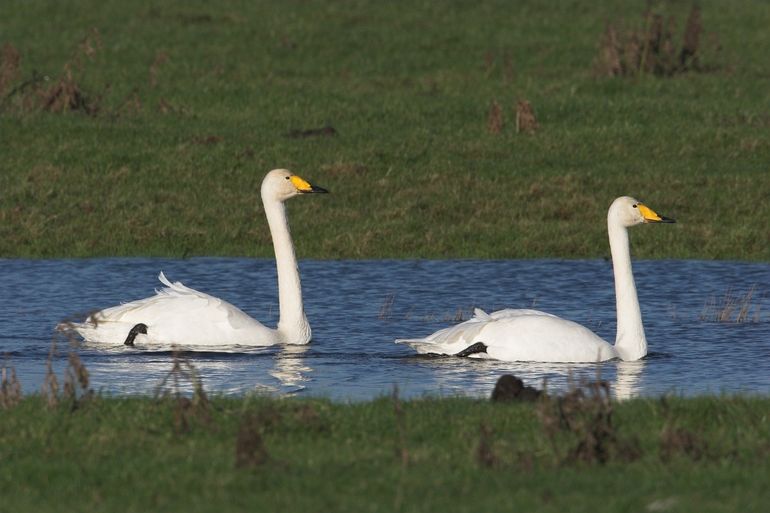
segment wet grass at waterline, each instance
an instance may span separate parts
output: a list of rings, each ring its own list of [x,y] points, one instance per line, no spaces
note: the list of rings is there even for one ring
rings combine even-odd
[[[479,3],[327,2],[216,3],[165,2],[161,5],[107,1],[70,10],[56,2],[11,2],[0,18],[0,134],[0,256],[46,257],[116,255],[271,255],[272,250],[257,191],[266,170],[285,166],[332,190],[333,196],[292,201],[289,210],[298,253],[302,258],[453,257],[595,257],[607,255],[605,212],[613,197],[632,193],[680,224],[634,230],[634,252],[637,257],[770,260],[765,221],[770,215],[769,143],[760,135],[770,124],[769,5],[741,0],[726,10],[715,0],[701,1],[694,37],[689,3],[633,5],[621,0],[595,4],[487,1]],[[639,62],[633,74],[610,77],[595,70],[609,23],[617,31],[624,65]],[[655,36],[665,43],[654,58],[666,60],[688,51],[688,67],[656,75],[648,43],[638,56],[629,50],[634,40]]]
[[[399,400],[396,396],[363,403],[333,403],[322,399],[214,398],[199,404],[170,395],[157,398],[109,398],[96,395],[80,401],[64,400],[51,408],[43,396],[28,396],[0,414],[0,494],[7,511],[50,511],[73,510],[106,511],[234,511],[257,506],[277,511],[333,510],[338,511],[510,511],[513,506],[531,511],[656,511],[662,504],[675,511],[760,511],[770,498],[766,483],[770,450],[770,403],[767,398],[723,397],[640,399],[601,406],[589,399],[586,406],[542,402],[505,404],[462,398]],[[596,452],[597,439],[603,440],[605,451]]]
[[[672,509],[679,511],[759,511],[769,497],[764,478],[769,468],[770,400],[748,396],[670,397],[613,402],[608,383],[601,380],[575,383],[561,396],[527,387],[513,376],[502,376],[488,400],[457,397],[402,400],[397,392],[366,403],[337,403],[322,399],[278,398],[256,395],[209,397],[195,368],[183,353],[174,352],[172,366],[151,397],[111,397],[95,393],[74,345],[70,345],[61,380],[49,366],[41,394],[23,396],[10,359],[3,360],[0,407],[0,495],[8,511],[59,511],[63,509],[110,511],[238,511],[254,506],[283,511],[305,511],[319,507],[336,511],[422,511],[442,508],[454,511],[507,511],[516,506],[532,511],[612,511]]]

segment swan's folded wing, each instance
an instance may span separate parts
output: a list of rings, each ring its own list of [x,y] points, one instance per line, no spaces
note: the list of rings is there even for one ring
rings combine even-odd
[[[417,339],[397,339],[395,343],[408,345],[414,349],[420,354],[455,354],[465,349],[474,342],[473,340],[488,322],[496,322],[493,318],[480,309],[474,310],[474,317],[462,323],[439,330],[425,338]]]
[[[477,342],[486,342],[481,334],[485,328],[496,325],[501,322],[507,323],[519,319],[539,316],[557,318],[556,316],[541,311],[528,309],[504,309],[488,314],[477,307],[472,318],[459,324],[442,329],[425,338],[415,339],[399,339],[394,342],[408,345],[421,354],[456,354]]]
[[[154,296],[126,303],[100,311],[91,316],[86,324],[106,325],[117,323],[124,325],[146,324],[152,332],[153,338],[179,343],[183,343],[192,337],[196,339],[208,336],[214,339],[220,336],[224,328],[228,330],[252,329],[256,326],[263,327],[261,324],[230,303],[188,287],[179,282],[171,282],[161,273],[158,277],[165,287],[157,290]]]

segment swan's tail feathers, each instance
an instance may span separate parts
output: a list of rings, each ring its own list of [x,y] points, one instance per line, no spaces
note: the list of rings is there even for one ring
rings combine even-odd
[[[176,292],[183,292],[189,288],[185,286],[180,282],[171,282],[165,275],[161,270],[158,276],[159,281],[166,287],[160,290],[156,289],[156,293],[160,294]]]
[[[91,311],[84,321],[79,322],[71,320],[64,320],[58,323],[55,328],[55,331],[69,337],[74,335],[78,335],[82,337],[87,341],[91,339],[96,332],[101,322],[103,322],[103,316],[102,311]]]
[[[474,308],[474,318],[480,321],[489,321],[493,320],[493,317],[480,308]]]
[[[191,296],[199,298],[205,298],[207,301],[212,300],[221,301],[216,298],[211,297],[206,294],[197,291],[186,286],[180,281],[171,282],[161,270],[158,276],[159,281],[166,287],[160,289],[156,289],[156,296]]]
[[[419,354],[436,354],[436,345],[433,341],[424,339],[396,339],[395,342],[397,344],[404,344],[409,346],[413,349]]]
[[[159,281],[165,285],[167,287],[172,287],[172,283],[168,280],[163,271],[160,271],[159,275],[158,276]]]

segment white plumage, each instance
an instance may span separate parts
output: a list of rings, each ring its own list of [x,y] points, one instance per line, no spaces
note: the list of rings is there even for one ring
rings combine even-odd
[[[283,202],[297,194],[328,192],[283,169],[268,172],[262,183],[261,194],[275,249],[278,279],[280,318],[276,329],[268,328],[228,302],[188,287],[179,282],[171,283],[161,271],[159,278],[165,287],[157,290],[154,296],[105,309],[90,316],[85,322],[62,327],[75,329],[86,341],[113,344],[128,344],[233,345],[268,346],[280,343],[291,344],[307,344],[311,338],[311,330],[304,312],[298,268]]]
[[[660,216],[639,201],[629,197],[619,197],[610,206],[607,219],[615,282],[617,318],[617,334],[615,344],[610,344],[582,325],[541,311],[531,310],[506,309],[488,314],[479,309],[475,310],[474,317],[460,324],[440,330],[427,337],[419,339],[398,339],[395,343],[407,344],[421,354],[444,354],[513,361],[559,362],[593,362],[619,358],[623,360],[638,360],[647,354],[647,346],[636,289],[632,273],[627,228],[643,223],[675,222],[671,219]]]

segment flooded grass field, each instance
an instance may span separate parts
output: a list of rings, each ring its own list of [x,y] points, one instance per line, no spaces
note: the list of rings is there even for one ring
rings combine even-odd
[[[770,393],[770,266],[766,264],[705,261],[637,261],[634,266],[650,353],[642,361],[593,364],[512,363],[414,355],[408,347],[393,344],[395,338],[422,336],[469,317],[475,306],[489,311],[504,307],[537,308],[583,323],[607,340],[614,341],[615,311],[611,264],[602,260],[311,261],[300,262],[307,315],[313,330],[313,342],[307,346],[256,348],[236,347],[183,351],[209,392],[223,394],[259,393],[312,395],[340,400],[364,400],[388,394],[397,386],[402,397],[462,395],[487,396],[500,374],[512,373],[523,378],[526,384],[561,390],[578,381],[600,376],[611,383],[613,394],[620,398],[676,393],[685,396],[741,392],[760,394]],[[227,300],[269,326],[277,322],[277,297],[274,261],[266,259],[197,258],[185,260],[112,258],[75,260],[0,260],[0,284],[6,292],[0,300],[0,347],[7,364],[14,367],[25,393],[41,390],[56,324],[104,307],[150,295],[157,286],[156,275],[162,269],[169,278]],[[80,347],[79,356],[90,373],[92,388],[111,394],[152,394],[172,367],[174,348]],[[60,336],[53,369],[61,371],[67,362],[67,340]]]

